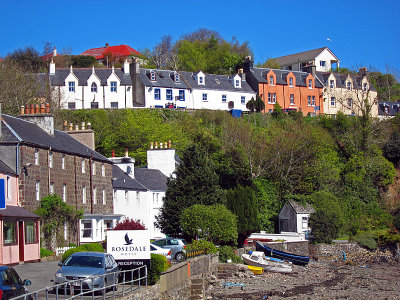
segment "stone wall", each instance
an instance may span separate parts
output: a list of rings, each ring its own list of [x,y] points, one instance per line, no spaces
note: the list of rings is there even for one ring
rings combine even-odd
[[[309,242],[307,241],[298,241],[296,242],[277,242],[263,243],[267,246],[273,249],[290,253],[299,255],[308,256],[309,256]]]
[[[326,244],[310,245],[309,247],[312,258],[316,260],[330,260],[343,261],[344,259],[349,262],[360,263],[387,262],[397,259],[399,255],[398,246],[386,247],[382,247],[375,250],[369,250],[360,246],[356,243],[338,243],[336,244]]]
[[[157,284],[152,286],[146,287],[141,287],[138,291],[119,297],[118,298],[118,299],[123,300],[131,300],[135,299],[148,300],[157,300],[161,299],[160,296],[160,286],[161,285]]]

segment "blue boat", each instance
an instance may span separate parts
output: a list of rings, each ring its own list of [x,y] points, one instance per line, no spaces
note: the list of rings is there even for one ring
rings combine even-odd
[[[282,251],[276,250],[264,245],[257,241],[256,242],[256,251],[260,251],[264,252],[266,256],[274,257],[283,260],[285,260],[297,265],[306,265],[309,263],[310,257],[297,255],[288,253]]]

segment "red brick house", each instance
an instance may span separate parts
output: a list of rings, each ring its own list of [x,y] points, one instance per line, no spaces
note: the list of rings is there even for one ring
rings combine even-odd
[[[246,75],[246,80],[249,84],[259,95],[265,104],[264,113],[273,111],[275,103],[279,103],[282,109],[300,111],[305,115],[318,115],[323,113],[323,86],[319,80],[311,73],[276,69],[262,68],[254,68],[251,61],[247,61],[245,65],[244,71]]]
[[[73,232],[66,226],[64,232],[64,237],[67,242],[81,243],[86,242],[97,242],[105,239],[105,230],[113,226],[121,217],[113,214],[112,169],[112,162],[92,149],[86,146],[65,132],[53,129],[53,116],[47,113],[37,111],[30,111],[28,108],[27,113],[18,118],[6,115],[1,115],[0,148],[0,159],[19,176],[19,200],[23,207],[31,211],[37,208],[42,198],[54,193],[60,196],[66,203],[84,211],[84,219],[80,221],[78,232]]]

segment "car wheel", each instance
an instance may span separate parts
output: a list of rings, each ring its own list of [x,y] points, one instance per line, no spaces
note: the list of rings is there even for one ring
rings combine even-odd
[[[175,257],[175,259],[179,262],[183,261],[184,260],[184,256],[183,252],[178,252]]]

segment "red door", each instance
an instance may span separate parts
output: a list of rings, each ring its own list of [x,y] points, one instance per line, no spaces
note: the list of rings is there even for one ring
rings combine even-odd
[[[18,230],[19,254],[19,260],[20,262],[24,262],[24,245],[25,241],[24,236],[24,222],[22,221],[18,221]]]

